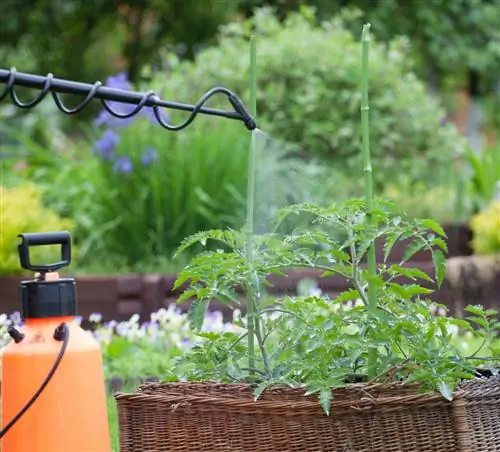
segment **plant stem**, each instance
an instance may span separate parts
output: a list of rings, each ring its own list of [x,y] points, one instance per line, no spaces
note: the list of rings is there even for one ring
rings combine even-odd
[[[369,107],[369,100],[368,96],[369,86],[369,34],[370,24],[363,25],[362,38],[362,103],[361,108],[363,165],[365,188],[366,207],[368,211],[368,221],[372,222],[371,212],[373,208],[373,179],[370,150]],[[373,277],[376,275],[376,263],[375,244],[373,240],[368,251],[368,310],[372,317],[376,317],[377,303],[377,292]],[[376,375],[377,369],[377,347],[370,347],[368,351],[368,374],[371,379]]]
[[[255,363],[255,296],[253,260],[254,207],[255,201],[254,197],[256,180],[256,148],[255,135],[252,135],[252,140],[249,153],[247,195],[247,229],[246,252],[247,261],[250,265],[250,269],[246,284],[247,294],[248,359],[248,365],[251,375],[254,375]],[[256,118],[256,46],[254,37],[252,36],[250,42],[250,106],[253,117]]]

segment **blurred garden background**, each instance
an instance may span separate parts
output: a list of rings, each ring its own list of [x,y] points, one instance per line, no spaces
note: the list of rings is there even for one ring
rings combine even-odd
[[[466,304],[485,303],[485,307],[498,308],[500,236],[500,2],[496,0],[49,0],[1,0],[0,5],[0,67],[89,83],[99,80],[108,86],[144,92],[152,90],[165,100],[194,103],[215,84],[230,88],[248,107],[250,95],[249,37],[257,38],[257,123],[272,140],[258,169],[257,210],[262,212],[275,206],[311,200],[323,205],[363,194],[360,124],[361,31],[363,23],[371,22],[370,94],[372,147],[376,194],[396,201],[411,217],[430,218],[459,233],[450,243],[454,257],[486,257],[488,268],[473,264],[471,281],[444,301],[458,317]],[[173,361],[201,340],[190,328],[187,316],[174,306],[173,280],[190,255],[174,258],[175,251],[185,237],[202,230],[243,227],[246,217],[248,155],[251,137],[241,122],[201,115],[183,132],[169,132],[159,126],[148,108],[132,119],[116,120],[95,101],[79,115],[63,115],[49,98],[32,110],[17,109],[7,98],[0,105],[0,338],[5,344],[7,324],[22,324],[18,311],[18,278],[24,278],[16,248],[18,233],[70,230],[74,246],[72,266],[63,272],[77,276],[79,305],[102,347],[107,382],[156,376],[169,377]],[[224,333],[236,329],[234,318],[217,311],[206,313],[204,331]],[[452,340],[465,352],[476,349],[478,341],[470,332],[460,335],[457,327]],[[315,281],[290,277],[300,294],[318,291]],[[447,276],[455,286],[467,279],[462,269]],[[181,123],[187,114],[164,110],[170,122]],[[207,106],[232,109],[225,97],[208,102]],[[36,254],[36,260],[53,260],[54,249]],[[32,99],[35,92],[18,88],[20,99]],[[69,106],[82,100],[61,96]],[[443,309],[433,306],[433,314],[444,315]],[[110,413],[114,417],[115,405],[110,398]]]
[[[258,121],[260,128],[283,144],[283,152],[272,161],[273,195],[290,202],[312,200],[324,204],[361,193],[359,30],[364,22],[371,21],[373,34],[371,80],[372,141],[376,171],[376,194],[394,199],[412,216],[433,218],[443,224],[470,224],[472,217],[488,208],[500,193],[500,149],[498,139],[500,82],[499,7],[498,0],[370,0],[199,0],[141,1],[24,0],[21,8],[18,1],[4,0],[0,6],[0,61],[3,68],[93,83],[97,79],[109,86],[140,91],[153,90],[164,99],[193,103],[208,89],[218,84],[227,87],[249,102],[249,35],[254,34],[258,41]],[[163,130],[147,111],[135,119],[119,120],[108,115],[97,102],[75,117],[63,115],[49,99],[29,112],[14,107],[6,99],[0,106],[0,143],[2,219],[0,275],[20,274],[16,246],[18,232],[70,229],[75,246],[72,274],[167,273],[177,272],[185,262],[171,257],[182,239],[196,231],[229,226],[237,228],[245,222],[247,156],[250,137],[242,123],[201,116],[187,129],[177,134]],[[500,241],[492,231],[477,247],[477,253],[498,253]],[[171,121],[181,122],[186,114],[165,110]],[[28,99],[35,93],[19,89],[19,97]],[[224,99],[207,106],[230,107]],[[498,212],[494,210],[486,221],[489,225]],[[63,97],[71,105],[79,100]]]

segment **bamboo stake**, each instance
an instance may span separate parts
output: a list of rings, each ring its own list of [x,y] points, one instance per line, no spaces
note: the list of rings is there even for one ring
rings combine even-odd
[[[251,144],[249,154],[247,194],[247,232],[246,253],[248,262],[253,266],[253,243],[255,198],[254,200],[256,180],[256,153],[255,132],[252,132]],[[248,334],[247,338],[248,342],[248,365],[251,375],[254,375],[255,363],[255,313],[256,309],[255,302],[255,291],[253,274],[250,274],[247,284],[247,324]],[[250,104],[251,112],[255,120],[257,111],[256,102],[256,46],[255,37],[251,35],[250,42]]]
[[[368,95],[369,87],[369,36],[370,24],[364,24],[362,32],[362,96],[361,111],[362,133],[363,168],[365,187],[365,196],[366,204],[369,214],[368,221],[372,221],[370,213],[373,207],[373,175],[370,150],[369,105],[369,99]],[[376,316],[377,308],[377,289],[371,277],[376,275],[376,263],[375,244],[372,243],[368,251],[368,274],[370,278],[368,284],[368,311],[371,316]],[[368,374],[371,379],[377,374],[377,347],[371,347],[368,351]]]

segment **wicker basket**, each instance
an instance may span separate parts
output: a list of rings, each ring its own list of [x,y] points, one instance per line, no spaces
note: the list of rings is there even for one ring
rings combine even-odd
[[[208,383],[151,383],[141,385],[134,394],[118,393],[116,397],[119,415],[121,452],[358,452],[490,452],[500,450],[500,443],[494,439],[498,437],[498,382],[483,395],[483,386],[464,387],[458,400],[450,403],[439,394],[430,392],[422,393],[417,386],[394,384],[367,385],[356,384],[344,389],[334,390],[330,417],[325,415],[316,396],[305,396],[303,390],[287,388],[267,389],[258,400],[254,401],[251,387],[244,385],[232,385]],[[471,430],[482,429],[480,420],[487,410],[496,410],[497,417],[490,422],[488,435],[472,435]]]
[[[500,452],[500,375],[492,377],[476,380],[468,381],[460,385],[453,400],[456,424],[460,428],[456,429],[457,435],[457,443],[461,450],[487,452]]]

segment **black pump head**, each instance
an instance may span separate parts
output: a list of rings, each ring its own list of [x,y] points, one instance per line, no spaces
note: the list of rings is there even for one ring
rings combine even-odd
[[[69,232],[59,231],[60,232],[37,233],[25,233],[18,236],[23,240],[18,246],[19,257],[22,268],[40,273],[34,280],[22,281],[20,285],[20,297],[23,318],[39,318],[72,316],[76,315],[77,307],[76,286],[74,278],[61,278],[55,273],[50,273],[69,265],[71,261],[71,237]],[[61,245],[61,261],[50,264],[32,264],[29,251],[30,245],[34,246],[47,245]],[[54,277],[48,278],[48,272]]]
[[[40,272],[42,274],[58,270],[69,265],[71,261],[71,237],[69,232],[65,231],[60,231],[58,232],[36,233],[27,233],[19,234],[18,236],[22,241],[18,246],[21,267],[28,270]],[[30,259],[29,248],[30,246],[51,245],[61,245],[61,260],[58,262],[50,264],[32,264]]]

